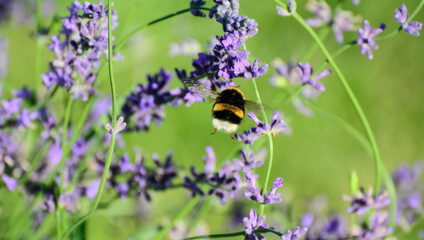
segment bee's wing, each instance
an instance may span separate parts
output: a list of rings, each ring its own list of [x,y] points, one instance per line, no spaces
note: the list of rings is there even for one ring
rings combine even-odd
[[[255,113],[256,114],[260,113],[264,108],[259,102],[255,101],[246,100],[245,105],[247,110]]]
[[[209,101],[215,101],[219,94],[216,92],[212,90],[205,88],[204,84],[201,81],[189,78],[185,78],[187,79],[183,79],[183,83],[186,87],[192,91],[196,91],[200,92],[201,96],[205,99]]]

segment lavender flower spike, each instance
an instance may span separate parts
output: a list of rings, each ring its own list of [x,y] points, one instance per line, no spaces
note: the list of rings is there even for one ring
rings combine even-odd
[[[312,78],[313,73],[313,69],[308,62],[303,64],[299,62],[297,67],[296,69],[298,72],[303,82],[303,84],[307,84],[310,85],[319,91],[325,91],[325,86],[321,83],[317,82],[319,81],[324,77],[330,74],[332,72],[331,71],[327,69],[317,74],[313,77]]]
[[[409,16],[406,6],[403,2],[400,9],[397,9],[396,8],[394,17],[397,22],[401,23],[402,29],[405,29],[406,32],[410,34],[415,36],[419,36],[420,33],[419,32],[421,29],[423,25],[422,23],[418,22],[408,22]]]
[[[116,134],[124,130],[126,126],[126,123],[124,121],[124,117],[122,116],[120,116],[117,121],[116,124],[116,129],[113,129],[113,128],[110,123],[107,123],[105,126],[106,130],[110,133],[114,133]]]
[[[305,227],[301,229],[301,228],[297,226],[293,231],[293,233],[291,230],[287,230],[287,232],[283,235],[281,236],[281,240],[297,240],[301,238],[306,235],[307,231],[307,228]]]
[[[278,15],[283,16],[289,16],[294,12],[296,11],[296,4],[294,0],[288,0],[287,3],[287,9],[284,9],[280,6],[278,4],[276,8]]]
[[[253,231],[257,229],[264,228],[268,228],[268,224],[265,224],[266,216],[264,215],[263,214],[260,218],[257,214],[254,209],[251,209],[249,216],[249,218],[245,217],[243,220],[243,224],[245,225],[245,232],[247,235],[245,239],[264,239],[264,237],[259,233],[254,233]]]
[[[247,192],[244,193],[244,196],[249,199],[261,203],[265,202],[264,201],[264,197],[262,196],[262,192],[256,185],[256,180],[258,177],[258,175],[255,175],[252,171],[248,171],[246,174],[246,182],[248,185],[246,188]]]
[[[382,208],[390,204],[390,199],[388,198],[388,194],[389,193],[385,192],[380,193],[375,196],[373,194],[373,190],[371,186],[368,191],[367,193],[362,187],[353,197],[343,196],[343,199],[351,202],[351,206],[348,208],[347,212],[350,213],[355,213],[358,215],[364,214],[365,213],[370,209]]]
[[[370,61],[373,57],[372,50],[370,49],[378,49],[378,45],[377,44],[373,39],[375,37],[385,29],[385,24],[381,24],[378,29],[372,29],[368,21],[364,19],[363,25],[363,29],[359,28],[358,31],[359,38],[356,40],[357,44],[361,46],[360,49],[361,54],[366,54]]]
[[[330,23],[331,19],[331,9],[330,7],[325,1],[321,0],[318,1],[314,0],[309,0],[306,5],[307,10],[313,13],[314,14],[314,18],[307,19],[306,22],[309,26],[316,28]]]
[[[281,202],[281,193],[276,193],[276,190],[279,188],[283,186],[283,178],[279,177],[274,181],[271,191],[269,192],[265,195],[264,204],[272,204]]]

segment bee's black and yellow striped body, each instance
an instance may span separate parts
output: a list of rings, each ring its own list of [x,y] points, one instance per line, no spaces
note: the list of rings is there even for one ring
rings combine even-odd
[[[216,99],[213,109],[212,113],[214,130],[221,130],[232,134],[236,131],[242,120],[244,118],[246,101],[243,94],[240,89],[234,87],[230,87],[223,90]]]

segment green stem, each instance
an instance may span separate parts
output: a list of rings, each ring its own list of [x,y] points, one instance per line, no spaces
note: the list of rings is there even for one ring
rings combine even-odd
[[[215,234],[198,236],[186,238],[183,239],[185,240],[204,239],[211,238],[225,238],[239,236],[246,235],[245,231],[241,231],[237,232],[224,234]],[[254,229],[253,233],[267,233],[269,232],[274,234],[280,237],[281,235],[282,237],[282,233],[279,232],[272,229],[268,229],[260,228],[255,230]]]
[[[151,21],[145,24],[139,26],[134,29],[130,32],[124,36],[120,43],[116,45],[114,51],[116,51],[124,45],[127,40],[133,36],[133,35],[146,27],[170,18],[187,12],[189,12],[194,8],[189,8],[181,10],[180,10],[176,12],[166,15],[157,19]],[[193,9],[208,10],[208,11],[211,9],[203,7],[198,7],[200,8],[195,8]]]
[[[69,228],[67,230],[63,235],[65,237],[77,227],[82,223],[88,219],[95,211],[100,201],[101,197],[107,178],[107,177],[112,160],[115,145],[116,135],[116,131],[111,132],[111,138],[108,152],[106,161],[101,180],[98,192],[94,201],[94,203],[88,212],[88,213],[83,216]],[[113,74],[112,59],[113,59],[112,42],[112,30],[111,26],[112,20],[111,21],[112,7],[111,0],[108,0],[109,11],[108,12],[108,58],[109,74],[110,84],[112,99],[112,128],[116,130],[116,119],[117,121],[116,112],[116,91]]]
[[[66,149],[67,143],[66,145],[67,137],[67,133],[69,122],[71,111],[73,101],[73,97],[74,96],[70,95],[68,97],[68,101],[65,112],[65,115],[63,127],[62,139],[61,146],[62,150]],[[60,165],[61,172],[60,179],[60,184],[59,193],[60,195],[63,191],[64,187],[64,183],[65,169],[66,158],[65,154],[62,154],[62,157],[59,165]]]
[[[359,118],[366,132],[371,145],[373,150],[373,154],[375,166],[375,181],[374,186],[375,194],[379,193],[381,185],[381,161],[379,152],[378,147],[376,143],[374,135],[366,117],[357,99],[344,76],[341,72],[338,66],[322,42],[314,31],[305,21],[299,14],[295,12],[292,15],[305,29],[312,37],[317,43],[331,65],[335,71],[351,102],[354,107]],[[278,0],[272,0],[283,7],[286,5]]]
[[[302,59],[302,61],[306,61],[312,57],[312,56],[315,52],[318,46],[315,42],[314,42],[309,48],[303,56]],[[330,28],[327,24],[325,27],[321,29],[319,33],[319,37],[320,39],[324,39],[327,35],[329,32]]]
[[[179,213],[167,226],[161,229],[158,233],[154,235],[152,239],[154,240],[158,240],[163,238],[168,232],[179,220],[183,219],[186,215],[190,213],[191,211],[199,201],[201,199],[199,196],[195,196],[197,197],[192,198]]]
[[[414,11],[410,16],[407,21],[408,22],[412,21],[418,13],[420,10],[424,5],[424,0],[421,0],[419,4]]]
[[[24,185],[29,179],[31,175],[34,171],[36,167],[44,155],[50,145],[51,141],[49,138],[48,140],[46,140],[38,150],[37,152],[31,155],[35,157],[31,160],[31,164],[29,169],[19,181],[19,185]]]
[[[73,99],[72,95],[68,95],[68,100],[65,112],[63,128],[62,139],[61,148],[62,146],[62,151],[64,150],[66,146],[67,134],[68,126],[71,113],[72,103],[73,103]],[[63,193],[64,183],[64,178],[65,168],[66,156],[65,158],[63,153],[59,165],[61,169],[59,192],[58,196]],[[57,239],[61,239],[61,228],[62,220],[61,218],[63,213],[62,212],[61,214],[62,210],[59,206],[57,206],[55,212],[56,210],[56,214],[57,220],[56,218],[57,230]]]
[[[267,192],[269,180],[272,167],[273,157],[273,141],[272,136],[270,132],[267,133],[267,134],[269,145],[270,154],[268,164],[267,171],[263,188],[265,192],[266,190]],[[261,111],[264,119],[267,124],[269,122],[268,121],[265,110],[263,106],[260,94],[256,83],[256,79],[252,77],[252,82],[254,87],[257,99],[257,101],[261,107]],[[260,207],[260,211],[259,216],[263,215],[264,214],[265,204],[261,204]],[[246,44],[244,42],[243,47],[246,51],[247,49]]]

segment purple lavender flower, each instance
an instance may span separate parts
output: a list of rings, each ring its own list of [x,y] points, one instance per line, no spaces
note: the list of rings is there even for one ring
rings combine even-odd
[[[272,204],[281,202],[281,193],[276,193],[277,189],[283,186],[282,182],[283,178],[279,177],[274,181],[272,189],[267,193],[263,195],[263,190],[260,190],[256,185],[256,180],[259,176],[254,174],[251,170],[246,173],[246,181],[247,185],[246,190],[248,191],[244,193],[244,196],[250,200],[256,201],[263,204]]]
[[[116,124],[116,129],[114,129],[110,123],[107,123],[105,127],[108,132],[112,134],[114,133],[116,134],[124,130],[126,126],[126,123],[124,121],[124,117],[120,116],[117,121]]]
[[[277,87],[282,88],[286,87],[288,84],[295,85],[295,86],[300,84],[298,83],[301,83],[300,77],[296,69],[297,65],[296,61],[290,60],[289,62],[285,63],[279,58],[277,58],[272,61],[272,65],[276,70],[269,79],[269,83],[273,86]]]
[[[251,240],[262,239],[266,239],[259,233],[254,233],[254,230],[268,228],[268,226],[265,222],[267,216],[263,215],[260,218],[257,214],[254,209],[251,209],[249,216],[249,218],[245,217],[243,220],[243,223],[245,226],[246,239]]]
[[[392,175],[392,178],[395,185],[397,196],[398,201],[397,212],[398,222],[401,227],[408,229],[409,225],[413,224],[418,218],[419,214],[423,212],[422,197],[422,184],[421,180],[424,167],[423,161],[418,161],[409,166],[406,164],[401,164],[397,169]]]
[[[330,23],[331,19],[331,9],[329,5],[323,0],[315,1],[317,0],[309,0],[307,4],[306,5],[307,10],[313,13],[314,14],[314,18],[307,19],[306,22],[309,26],[314,27],[319,27]]]
[[[56,208],[56,203],[54,197],[54,195],[50,193],[46,193],[44,197],[44,201],[41,206],[41,208],[49,212],[54,212]]]
[[[341,10],[337,10],[333,19],[332,23],[332,27],[335,38],[338,43],[342,43],[343,41],[343,32],[348,31],[354,31],[358,29],[359,28],[355,25],[360,22],[362,18],[359,16],[354,16],[352,12],[350,11]]]
[[[278,135],[279,132],[283,131],[286,127],[283,120],[277,118],[281,114],[277,111],[275,111],[269,124],[261,122],[253,112],[248,112],[248,117],[249,117],[255,121],[256,127],[252,128],[247,131],[243,132],[241,135],[237,133],[233,137],[238,141],[251,145],[253,144],[255,140],[269,132],[274,136]]]
[[[420,33],[419,32],[421,29],[423,25],[422,23],[414,21],[415,22],[410,22],[408,21],[409,15],[405,4],[403,3],[402,2],[401,8],[395,10],[395,15],[394,17],[397,22],[401,23],[401,27],[408,33],[415,36],[419,36]]]
[[[373,38],[375,37],[385,29],[385,25],[381,24],[378,29],[372,29],[368,21],[364,20],[363,24],[363,28],[359,28],[358,31],[359,38],[356,40],[357,44],[361,46],[360,49],[361,54],[366,54],[370,61],[373,57],[372,50],[370,49],[378,49],[378,45],[377,44],[374,40]]]
[[[303,64],[299,62],[298,65],[297,70],[303,82],[303,84],[311,85],[313,87],[317,90],[322,92],[325,91],[325,86],[322,84],[317,81],[319,81],[324,77],[330,74],[331,71],[327,69],[317,74],[313,77],[312,78],[313,73],[313,69],[308,62]]]
[[[103,7],[101,1],[97,4],[85,2],[83,6],[76,0],[69,9],[70,16],[62,18],[63,22],[61,36],[57,35],[53,36],[49,45],[49,50],[55,53],[55,57],[50,61],[49,72],[41,75],[44,84],[48,89],[54,84],[58,84],[70,91],[75,99],[80,98],[84,101],[88,100],[88,96],[96,94],[96,92],[93,85],[97,77],[96,69],[102,56],[107,56],[108,43],[107,18],[108,6]],[[117,27],[117,14],[113,9],[112,16],[112,28]],[[82,11],[82,15],[78,14]]]
[[[256,179],[257,179],[259,175],[255,175],[252,171],[248,171],[246,174],[246,181],[247,185],[246,190],[248,191],[244,193],[244,196],[250,200],[256,201],[260,203],[263,203],[264,201],[264,197],[262,196],[262,192],[256,185]]]
[[[207,15],[200,10],[195,8],[197,8],[202,7],[206,2],[202,0],[191,0],[190,3],[190,8],[193,8],[190,11],[193,16],[205,17]]]
[[[287,232],[283,235],[282,235],[280,239],[283,240],[297,240],[301,238],[306,235],[307,231],[307,228],[301,228],[297,226],[293,231],[293,233],[291,230],[287,230]]]
[[[388,223],[389,217],[387,212],[385,211],[374,211],[371,216],[369,222],[368,220],[368,224],[362,224],[363,227],[359,229],[354,230],[351,234],[353,238],[357,239],[366,240],[382,240],[387,239],[386,236],[393,232],[393,229],[388,228]]]
[[[165,116],[164,107],[167,105],[171,105],[175,106],[184,103],[188,105],[196,101],[204,101],[197,93],[194,93],[187,89],[178,88],[169,90],[171,82],[172,74],[162,69],[160,69],[159,73],[154,75],[147,75],[148,82],[145,84],[139,84],[127,97],[125,103],[122,108],[122,115],[128,122],[128,130],[145,131],[149,129],[151,122],[155,121],[157,126],[161,124]]]
[[[261,160],[265,157],[264,155],[266,154],[265,150],[259,152],[258,157],[253,153],[251,153],[248,157],[247,154],[247,149],[242,149],[240,152],[240,159],[233,159],[233,162],[235,166],[239,166],[241,170],[245,173],[255,168],[257,168],[263,165],[263,160]],[[254,161],[256,157],[260,158],[259,159],[258,161]]]
[[[286,17],[284,16],[289,16],[294,12],[296,11],[296,6],[294,0],[287,0],[287,9],[283,9],[281,6],[277,5],[276,9],[278,14],[281,16]]]
[[[2,51],[0,51],[0,80],[4,79],[6,77],[8,70],[8,63],[7,44],[7,40],[0,36],[0,49],[2,49]],[[2,15],[1,10],[0,11],[0,15]],[[1,87],[0,89],[0,96],[1,94]],[[1,21],[1,16],[0,18],[0,23]],[[9,1],[7,0],[3,0],[4,1]],[[1,0],[0,1],[3,1]],[[0,4],[1,6],[1,3]]]
[[[367,212],[368,210],[373,209],[377,209],[382,208],[390,204],[390,201],[388,197],[388,193],[384,192],[380,193],[375,196],[373,194],[373,190],[371,186],[368,191],[367,193],[362,187],[353,197],[343,196],[344,200],[349,201],[351,202],[351,206],[348,208],[347,212],[350,213],[354,213],[360,215],[361,215]]]

